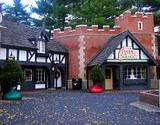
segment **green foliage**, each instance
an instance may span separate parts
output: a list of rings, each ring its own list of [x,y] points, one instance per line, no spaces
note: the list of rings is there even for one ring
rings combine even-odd
[[[7,59],[4,65],[4,67],[2,67],[0,74],[0,83],[5,85],[6,84],[8,85],[6,86],[13,87],[23,82],[24,78],[23,70],[22,70],[20,65],[14,60],[16,59]]]
[[[48,27],[50,29],[51,29],[53,25],[55,28],[59,28],[63,29],[64,27],[69,25],[70,26],[74,27],[79,24],[95,25],[99,25],[101,27],[108,24],[108,25],[113,26],[114,24],[113,20],[115,17],[115,16],[120,14],[123,11],[116,7],[116,0],[71,0],[38,0],[37,3],[38,8],[32,8],[32,11],[44,17],[42,21],[40,22],[43,22],[43,20]],[[41,24],[36,20],[35,20],[35,24]],[[70,16],[72,17],[68,19],[68,16]]]
[[[31,9],[32,13],[36,13],[42,17],[42,19],[40,19],[30,18],[30,13],[27,12],[26,9],[27,6],[22,5],[21,0],[13,0],[14,4],[12,6],[8,5],[5,5],[4,10],[3,9],[4,14],[9,16],[13,21],[27,23],[25,24],[30,24],[30,22],[36,26],[41,26],[44,22],[46,27],[47,28],[51,30],[54,25],[54,28],[59,28],[64,29],[64,27],[69,26],[75,27],[75,26],[80,24],[95,25],[99,25],[100,28],[104,25],[110,25],[112,28],[114,25],[114,18],[122,13],[126,10],[131,8],[133,5],[137,7],[140,11],[143,6],[151,6],[156,8],[160,8],[160,0],[153,0],[155,1],[149,0],[36,0],[37,6],[38,7],[34,7]],[[135,10],[132,11],[137,11],[137,9]],[[157,17],[156,20],[158,19]],[[157,25],[157,20],[156,23]]]
[[[143,5],[148,5],[154,7],[160,8],[160,0],[143,0]]]
[[[133,0],[119,0],[118,2],[117,0],[117,5],[119,8],[124,10],[129,9],[131,8],[133,4]]]
[[[52,25],[53,26],[56,28],[60,28],[62,29],[69,24],[67,23],[66,18],[70,13],[71,9],[76,6],[79,1],[75,0],[39,0],[35,3],[37,3],[37,8],[32,8],[32,12],[34,12],[42,16],[44,18],[41,20],[35,20],[33,19],[34,24],[40,26],[42,26],[42,22],[46,22],[45,23],[48,29],[52,29]]]
[[[147,5],[150,6],[156,7],[160,6],[160,0],[153,0],[155,1],[147,0],[38,0],[37,3],[38,8],[33,8],[32,11],[44,17],[43,18],[42,20],[34,20],[35,24],[40,26],[44,21],[48,29],[52,29],[52,26],[63,29],[66,26],[70,26],[75,27],[75,26],[80,24],[95,25],[99,25],[100,28],[104,25],[110,25],[112,28],[114,25],[114,18],[122,13],[126,10],[131,8],[133,5],[139,8],[135,10],[131,10],[134,11],[141,10],[142,7]],[[72,16],[69,19],[68,16]]]
[[[104,75],[100,69],[101,68],[97,65],[91,69],[89,73],[89,77],[93,82],[94,84],[98,84],[102,85],[102,83],[103,83],[105,79]]]
[[[115,16],[120,14],[122,11],[120,9],[116,8],[116,0],[83,0],[83,1],[79,7],[73,8],[72,14],[76,17],[76,21],[78,25],[79,23],[83,24],[86,24],[90,26],[91,25],[99,25],[101,28],[104,25],[108,25],[113,26],[113,18],[115,18]]]
[[[154,13],[154,17],[155,25],[160,25],[160,13]]]
[[[35,26],[42,26],[42,25],[44,21],[48,29],[51,29],[54,24],[54,20],[53,22],[54,19],[52,19],[51,14],[53,13],[52,10],[52,5],[53,7],[52,1],[54,0],[38,0],[37,2],[36,0],[37,7],[32,7],[31,10],[33,13],[36,13],[44,18],[42,20],[40,19],[36,19],[32,18],[32,21]]]
[[[4,15],[5,15],[13,21],[15,22],[19,22],[27,24],[30,24],[30,14],[26,11],[26,7],[28,6],[24,6],[21,2],[21,0],[13,0],[13,4],[12,6],[10,5],[5,5],[3,11]]]

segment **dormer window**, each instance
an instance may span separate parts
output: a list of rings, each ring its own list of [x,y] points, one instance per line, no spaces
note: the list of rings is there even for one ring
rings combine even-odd
[[[143,23],[140,21],[138,21],[138,30],[143,30]]]
[[[43,41],[38,41],[37,43],[38,53],[45,53],[45,42]]]

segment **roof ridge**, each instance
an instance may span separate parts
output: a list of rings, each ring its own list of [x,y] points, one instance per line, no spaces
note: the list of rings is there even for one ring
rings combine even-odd
[[[105,47],[106,49],[106,47],[109,43],[110,42],[114,39],[123,34],[124,33],[128,32],[129,31],[125,31],[123,32],[122,32],[116,35],[111,36],[107,41],[106,39],[106,43],[105,41],[103,48],[102,46],[93,57],[88,61],[87,65],[89,65],[94,59],[95,58],[102,52]]]
[[[104,44],[104,46],[100,48],[94,56],[88,61],[87,65],[89,65],[94,59],[95,58],[100,54],[107,45],[109,41],[110,42],[114,37],[115,39],[115,36],[111,36]]]
[[[125,31],[121,33],[116,36],[115,36],[108,40],[108,42],[106,42],[105,46],[97,53],[96,54],[89,62],[90,63],[86,64],[91,66],[97,64],[101,65],[110,54],[115,48],[116,50],[116,48],[125,37],[130,36],[133,40],[144,52],[154,64],[157,64],[154,58],[153,57],[146,49],[136,38],[131,32],[127,30],[128,31]],[[102,52],[103,57],[100,55]]]
[[[67,50],[63,44],[59,42],[54,39],[50,39],[49,43],[48,41],[47,49],[53,51],[57,51],[67,53],[68,52],[68,48]]]

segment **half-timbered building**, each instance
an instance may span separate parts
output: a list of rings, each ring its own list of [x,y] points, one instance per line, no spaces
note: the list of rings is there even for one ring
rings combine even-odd
[[[128,30],[124,32],[110,38],[106,43],[102,49],[94,56],[88,64],[88,70],[90,70],[94,65],[98,65],[100,66],[102,71],[105,75],[105,82],[102,86],[106,89],[104,90],[123,89],[146,89],[150,88],[150,66],[153,66],[157,64],[157,63],[150,53],[145,49],[142,45]]]
[[[4,17],[3,16],[3,21],[0,22],[0,55],[0,66],[3,66],[4,61],[8,58],[10,57],[14,57],[17,62],[21,65],[24,71],[25,78],[25,82],[20,86],[20,84],[17,89],[26,90],[42,89],[51,88],[57,88],[66,87],[67,75],[67,61],[68,53],[66,49],[59,43],[49,38],[48,32],[43,28],[37,28],[28,26],[20,23],[16,23],[11,21]]]
[[[145,13],[137,12],[132,15],[130,11],[126,11],[119,16],[115,18],[115,26],[112,28],[106,25],[99,29],[97,25],[88,26],[86,25],[79,25],[74,29],[67,27],[62,31],[59,29],[54,29],[53,34],[54,39],[61,43],[68,49],[69,53],[69,77],[68,84],[69,88],[72,88],[72,79],[77,79],[81,78],[83,82],[82,87],[84,89],[88,88],[93,84],[87,84],[89,71],[94,65],[100,65],[102,70],[106,77],[106,80],[104,86],[105,90],[112,89],[147,89],[154,88],[158,85],[156,81],[157,79],[155,59],[156,55],[157,55],[156,42],[154,31],[154,17],[152,13]],[[88,69],[88,71],[85,70]]]

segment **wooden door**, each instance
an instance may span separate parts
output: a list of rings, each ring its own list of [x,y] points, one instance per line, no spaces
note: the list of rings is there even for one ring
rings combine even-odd
[[[105,73],[105,90],[112,90],[113,88],[113,79],[112,68],[106,68]]]

